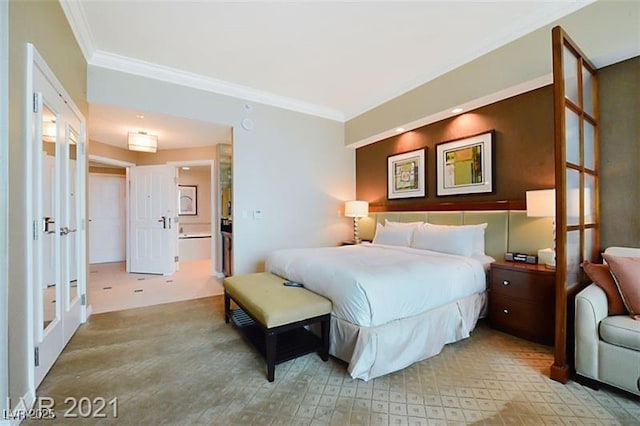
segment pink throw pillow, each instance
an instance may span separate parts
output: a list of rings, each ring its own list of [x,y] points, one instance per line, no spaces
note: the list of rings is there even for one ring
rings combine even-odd
[[[640,258],[615,256],[610,255],[605,253],[603,256],[609,266],[615,282],[620,292],[624,304],[632,318],[640,320]]]

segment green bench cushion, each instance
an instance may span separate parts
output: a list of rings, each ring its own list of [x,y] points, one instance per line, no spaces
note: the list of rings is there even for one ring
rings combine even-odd
[[[332,306],[329,300],[303,288],[283,286],[285,279],[267,272],[239,275],[225,278],[222,283],[226,291],[232,299],[242,306],[259,322],[268,328],[276,327],[330,313]]]

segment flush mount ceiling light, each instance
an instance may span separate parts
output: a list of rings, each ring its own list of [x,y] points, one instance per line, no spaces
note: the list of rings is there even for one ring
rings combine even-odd
[[[145,132],[128,132],[128,149],[132,151],[136,151],[156,153],[157,149],[157,145],[158,137],[154,135],[150,135]]]
[[[402,127],[397,127],[395,130],[396,133],[400,133],[405,131],[406,130]]]
[[[461,108],[455,108],[450,111],[455,114],[463,112],[463,109]]]

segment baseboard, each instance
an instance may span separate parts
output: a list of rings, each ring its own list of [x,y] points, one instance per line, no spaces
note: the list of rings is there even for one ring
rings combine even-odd
[[[93,308],[91,304],[89,304],[86,308],[85,316],[85,320],[84,322],[88,321],[93,312]]]
[[[33,406],[35,402],[35,392],[30,390],[27,394],[20,398],[17,405],[13,408],[7,407],[7,411],[2,413],[0,422],[0,426],[16,426],[20,425],[22,421],[26,419],[26,415]]]

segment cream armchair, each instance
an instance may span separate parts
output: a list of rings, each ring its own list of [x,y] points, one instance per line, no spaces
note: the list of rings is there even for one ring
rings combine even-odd
[[[627,315],[608,316],[607,296],[603,290],[595,284],[591,284],[576,295],[575,308],[575,366],[577,375],[608,384],[640,396],[640,320],[635,320]],[[617,247],[610,247],[604,252],[615,256],[640,257],[640,249],[636,249]]]

